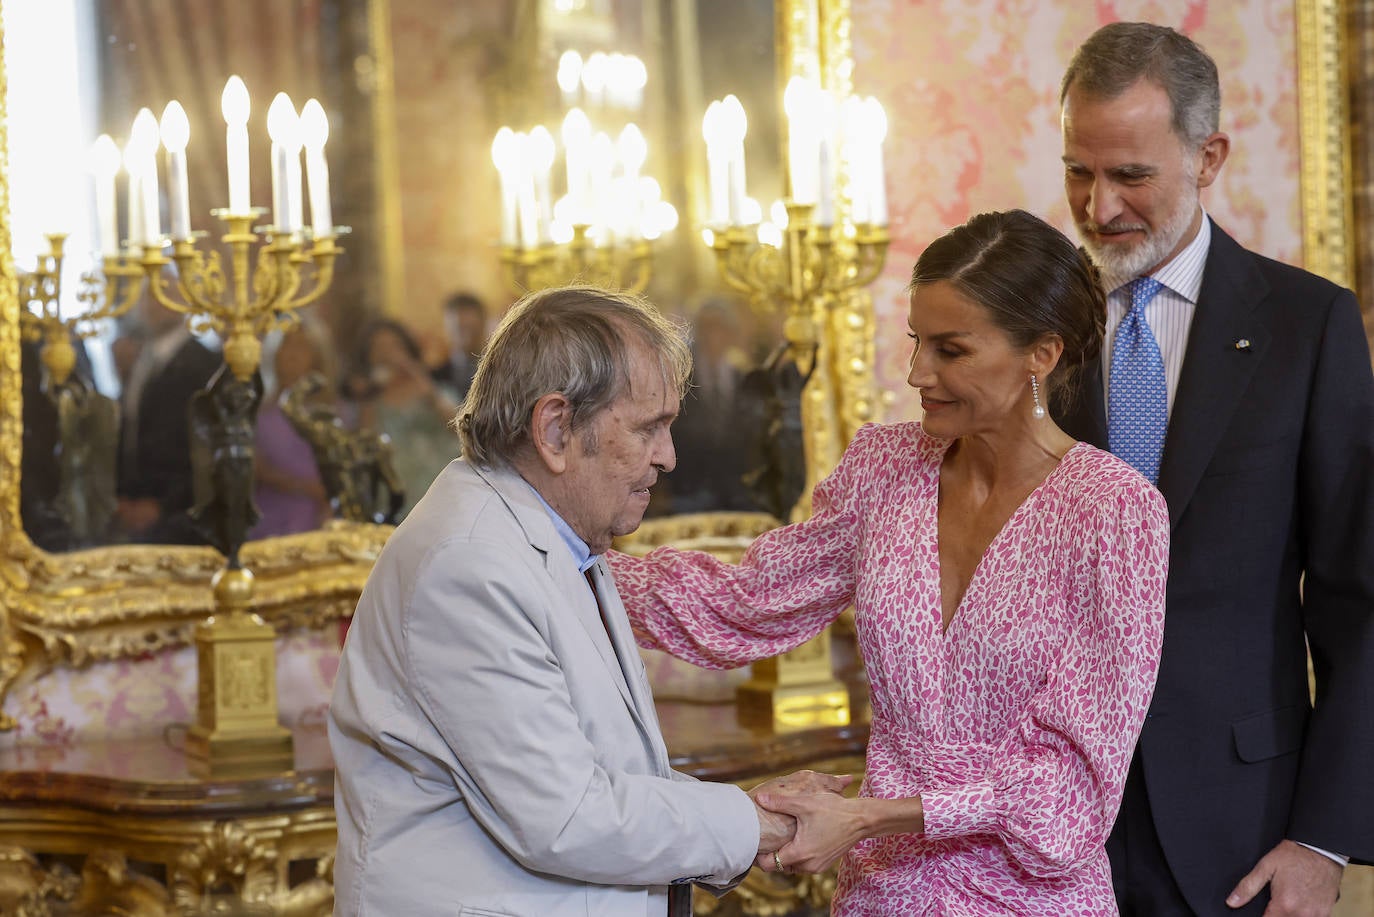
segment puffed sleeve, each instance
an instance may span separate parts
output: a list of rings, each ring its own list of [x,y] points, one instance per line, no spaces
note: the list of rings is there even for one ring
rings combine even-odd
[[[1017,725],[988,757],[993,762],[979,781],[922,792],[926,837],[941,839],[973,834],[999,835],[1010,855],[1030,874],[1049,878],[1076,870],[1101,850],[1115,819],[1133,750],[1154,688],[1163,634],[1169,523],[1163,497],[1138,477],[1098,514],[1082,537],[1081,575],[1070,579],[1077,594],[1066,604],[1073,616],[1060,654]]]
[[[813,516],[804,522],[775,529],[758,537],[737,565],[729,565],[706,553],[660,548],[641,559],[613,552],[609,556],[616,583],[641,647],[662,650],[703,668],[731,668],[789,651],[815,636],[853,601],[856,561],[864,521],[857,480],[874,457],[872,446],[880,427],[868,426],[860,430],[835,471],[813,490]]]

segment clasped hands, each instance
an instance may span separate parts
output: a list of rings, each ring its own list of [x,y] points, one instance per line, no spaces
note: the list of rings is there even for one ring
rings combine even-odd
[[[760,840],[755,865],[767,872],[822,872],[835,862],[863,836],[861,813],[862,800],[845,798],[841,793],[853,777],[830,775],[804,770],[793,774],[772,779],[748,792],[755,803],[760,823]]]

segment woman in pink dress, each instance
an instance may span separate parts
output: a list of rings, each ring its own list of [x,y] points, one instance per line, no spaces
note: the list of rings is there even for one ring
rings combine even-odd
[[[813,637],[851,604],[871,690],[872,721],[865,778],[859,796],[772,796],[762,803],[799,819],[795,841],[759,866],[817,872],[843,856],[832,912],[837,915],[1041,915],[1095,917],[1117,913],[1104,843],[1115,818],[1131,755],[1153,690],[1163,630],[1169,520],[1163,498],[1125,462],[1063,434],[1044,408],[1100,346],[1105,305],[1090,268],[1064,235],[1028,213],[981,214],[934,242],[917,261],[910,289],[911,371],[907,382],[921,392],[923,422],[866,426],[857,434],[836,470],[815,489],[811,519],[761,535],[736,567],[700,553],[661,548],[641,560],[617,554],[610,561],[641,643],[706,667],[733,667],[790,650]]]

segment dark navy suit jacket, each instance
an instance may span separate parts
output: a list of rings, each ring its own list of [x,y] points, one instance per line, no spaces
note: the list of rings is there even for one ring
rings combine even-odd
[[[1365,332],[1354,294],[1311,274],[1248,252],[1213,224],[1211,246],[1166,439],[1159,480],[1172,521],[1166,628],[1157,687],[1138,750],[1158,835],[1181,890],[1198,914],[1227,913],[1224,896],[1283,837],[1368,861],[1374,858],[1374,591],[1374,382]],[[1077,404],[1058,412],[1069,434],[1106,448],[1101,361],[1086,367]],[[1310,645],[1316,678],[1316,704],[1310,702],[1306,646]]]

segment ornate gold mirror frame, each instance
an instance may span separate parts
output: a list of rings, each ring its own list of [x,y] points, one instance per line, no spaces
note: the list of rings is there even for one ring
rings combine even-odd
[[[56,665],[80,666],[190,643],[192,628],[214,608],[209,581],[223,561],[214,549],[148,546],[113,547],[54,555],[36,548],[23,531],[19,510],[22,432],[18,297],[8,218],[9,194],[6,127],[0,116],[0,288],[0,703],[18,677],[30,678]],[[1297,0],[1302,161],[1303,254],[1308,268],[1349,286],[1352,282],[1350,177],[1351,132],[1345,104],[1345,4],[1339,0]],[[258,580],[252,609],[280,628],[318,626],[348,613],[389,530],[375,526],[335,523],[317,532],[250,543],[243,554]],[[862,290],[832,305],[826,342],[829,351],[819,383],[808,389],[808,479],[813,481],[833,467],[854,429],[879,414],[873,372],[873,318],[868,293]],[[852,88],[853,77],[849,0],[777,0],[780,88],[807,54],[820,61],[832,86]],[[696,539],[746,540],[758,531],[758,523],[685,517],[658,521],[644,530],[646,544]],[[377,61],[385,76],[378,84],[389,90],[391,60]],[[5,76],[0,52],[0,112],[3,116]],[[13,720],[0,713],[0,729],[13,728]],[[814,32],[807,17],[819,16]]]
[[[24,531],[20,514],[22,409],[17,282],[9,220],[8,123],[5,115],[7,76],[0,47],[0,557],[0,704],[19,677],[32,678],[56,665],[80,666],[190,644],[194,627],[214,610],[210,580],[224,560],[213,548],[147,545],[110,547],[53,555],[36,547]],[[251,609],[280,630],[319,626],[350,613],[389,527],[335,522],[316,532],[253,542],[243,548],[244,563],[254,570],[257,586]],[[14,718],[0,712],[0,731],[14,728]]]
[[[1347,64],[1350,45],[1347,33],[1347,4],[1341,0],[1298,0],[1297,7],[1302,220],[1304,267],[1352,290],[1356,282],[1352,245],[1356,236],[1352,186],[1352,129],[1347,92]]]

